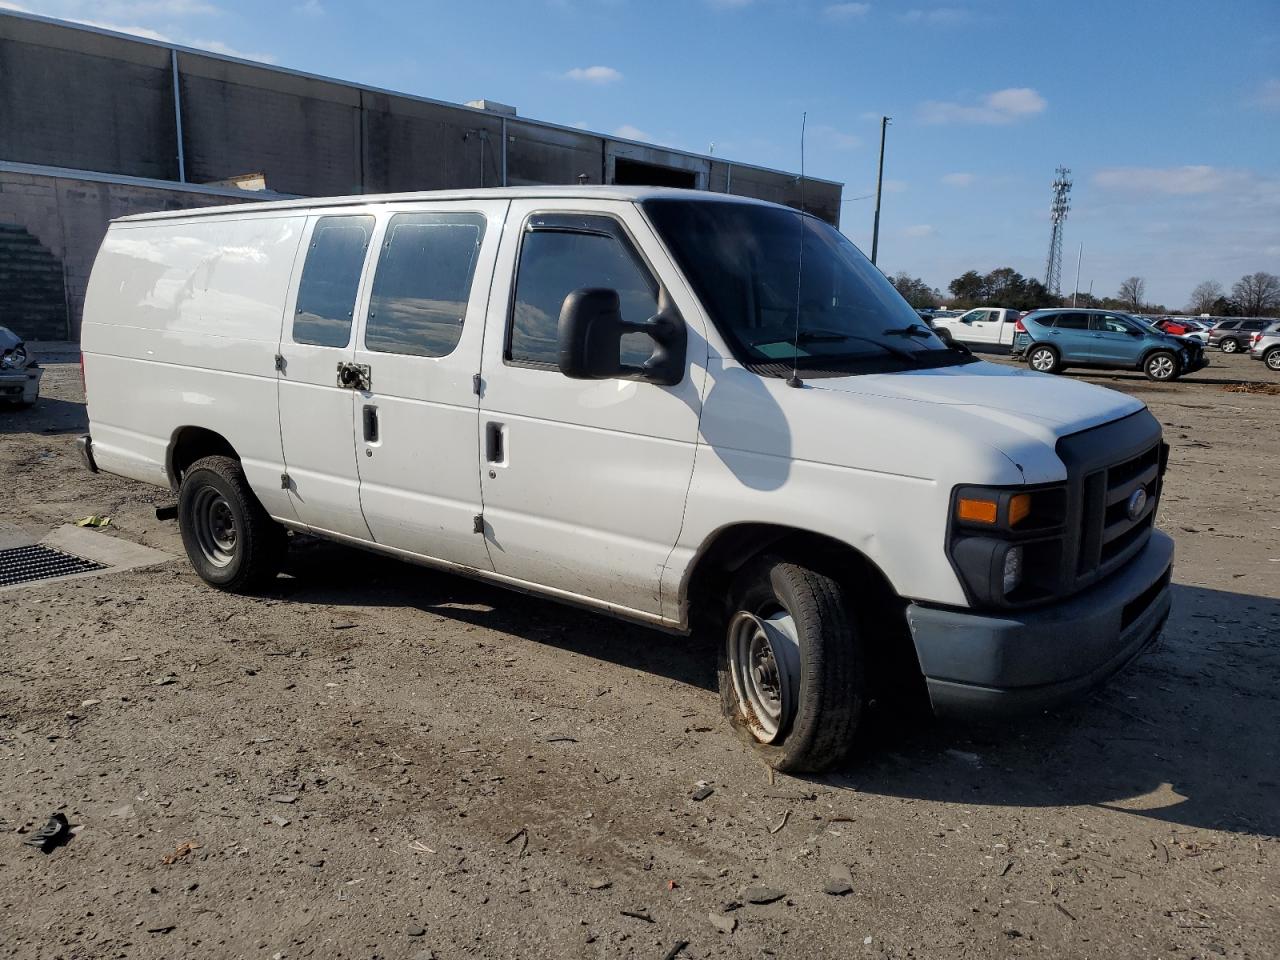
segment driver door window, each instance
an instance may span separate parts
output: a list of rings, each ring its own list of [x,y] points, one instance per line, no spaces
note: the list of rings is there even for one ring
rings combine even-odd
[[[612,219],[595,217],[545,218],[523,235],[506,361],[521,365],[556,367],[559,353],[557,330],[561,306],[569,293],[582,288],[611,288],[619,293],[623,320],[642,323],[658,313],[658,285]],[[621,362],[635,366],[646,362],[654,345],[646,334],[633,332],[622,337]]]

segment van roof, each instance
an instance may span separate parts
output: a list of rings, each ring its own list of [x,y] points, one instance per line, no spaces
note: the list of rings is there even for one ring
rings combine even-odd
[[[747,197],[701,190],[638,186],[587,185],[551,185],[543,186],[508,187],[384,194],[369,194],[335,197],[313,197],[152,212],[132,215],[114,219],[112,223],[181,219],[222,214],[287,210],[306,210],[350,206],[361,206],[442,200],[535,199],[603,199],[635,202],[656,198],[695,200],[707,202],[736,202],[775,207],[779,204]]]

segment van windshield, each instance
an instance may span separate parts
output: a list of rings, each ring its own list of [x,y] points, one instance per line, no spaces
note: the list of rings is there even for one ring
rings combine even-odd
[[[688,279],[712,319],[741,363],[762,366],[761,374],[794,364],[803,371],[839,370],[844,373],[940,366],[969,362],[971,358],[944,345],[888,281],[841,232],[812,216],[773,207],[742,203],[699,200],[650,199],[641,205]]]

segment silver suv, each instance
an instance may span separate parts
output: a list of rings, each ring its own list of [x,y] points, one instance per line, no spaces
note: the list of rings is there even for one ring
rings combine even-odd
[[[1260,332],[1254,335],[1250,346],[1249,355],[1254,359],[1263,361],[1269,369],[1280,372],[1280,320],[1270,324]]]

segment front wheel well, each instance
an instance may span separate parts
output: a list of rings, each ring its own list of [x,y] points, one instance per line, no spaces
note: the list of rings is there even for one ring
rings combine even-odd
[[[866,639],[866,665],[873,692],[909,689],[920,684],[919,664],[906,617],[906,604],[877,564],[862,552],[840,540],[810,531],[775,524],[745,523],[721,529],[699,553],[686,580],[683,601],[690,630],[704,637],[718,637],[730,614],[729,601],[733,580],[742,568],[761,555],[775,555],[810,568],[836,580],[858,604],[851,614]]]
[[[185,426],[175,431],[170,441],[166,458],[166,472],[172,489],[176,491],[180,487],[182,479],[190,465],[204,457],[217,455],[225,456],[238,461],[240,457],[231,444],[221,435],[209,429],[193,426]]]

